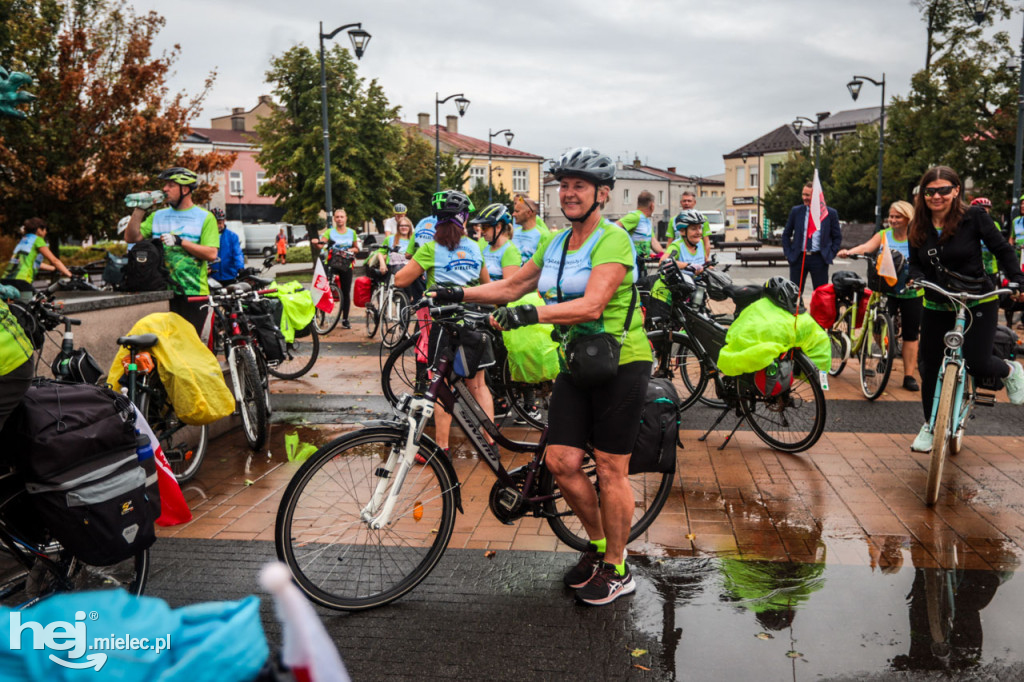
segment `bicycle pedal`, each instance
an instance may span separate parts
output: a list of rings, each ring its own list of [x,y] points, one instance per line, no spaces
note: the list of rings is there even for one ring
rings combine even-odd
[[[874,377],[876,374],[875,370],[865,368],[864,370],[863,368],[863,374],[865,378]]]
[[[989,407],[994,406],[996,402],[996,398],[995,394],[978,391],[975,396],[975,404]]]
[[[376,477],[381,478],[390,478],[390,472],[386,468],[382,467],[378,467],[374,473]]]

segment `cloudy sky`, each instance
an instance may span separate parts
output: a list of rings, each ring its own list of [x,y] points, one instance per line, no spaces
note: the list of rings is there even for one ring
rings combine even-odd
[[[434,112],[434,97],[462,92],[471,102],[459,131],[486,140],[488,129],[511,128],[515,133],[514,147],[549,158],[572,146],[589,145],[626,161],[637,155],[652,166],[676,166],[681,173],[708,175],[723,172],[722,156],[793,118],[878,104],[881,92],[867,83],[856,105],[845,87],[853,74],[887,78],[887,96],[907,93],[910,75],[924,66],[925,28],[910,0],[768,0],[764,1],[672,0],[516,0],[504,3],[481,0],[376,0],[364,3],[342,3],[323,0],[203,0],[135,0],[136,11],[156,10],[167,18],[157,49],[180,44],[183,51],[170,87],[195,93],[209,70],[217,69],[218,77],[197,127],[209,126],[209,118],[229,113],[232,106],[253,107],[259,94],[271,91],[264,78],[270,58],[299,43],[317,49],[319,21],[327,31],[358,20],[373,36],[359,67],[361,75],[379,80],[405,121],[415,121],[417,112]],[[453,101],[442,106],[441,118],[456,112]],[[1020,40],[1019,18],[1014,18],[1011,33]]]

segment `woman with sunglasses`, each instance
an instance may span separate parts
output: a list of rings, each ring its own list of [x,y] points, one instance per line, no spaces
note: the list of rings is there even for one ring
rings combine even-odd
[[[936,166],[926,171],[919,183],[914,215],[909,227],[911,280],[924,279],[946,287],[949,278],[957,275],[972,280],[987,282],[981,247],[984,243],[1012,282],[1024,285],[1024,276],[1012,248],[981,207],[967,207],[961,199],[962,184],[958,175],[950,167]],[[971,303],[963,348],[963,355],[969,372],[975,377],[998,377],[1003,379],[1011,404],[1024,404],[1024,370],[1019,363],[1006,361],[992,354],[999,304],[997,297]],[[933,397],[945,349],[943,336],[955,326],[956,313],[945,297],[926,289],[920,334],[919,365],[922,382],[922,405],[925,422],[910,449],[926,453],[931,450],[933,437],[929,427]],[[938,266],[954,274],[949,277],[941,273]]]
[[[903,389],[914,392],[919,391],[920,387],[914,376],[918,359],[919,334],[924,293],[922,289],[905,290],[888,294],[888,312],[893,316],[899,311],[901,322],[902,354],[904,375]],[[913,205],[905,201],[897,201],[891,205],[888,216],[889,227],[875,234],[866,242],[850,249],[842,249],[837,253],[837,257],[844,258],[850,255],[878,252],[884,238],[890,250],[901,254],[909,267],[910,244],[908,238],[908,228],[915,214]]]

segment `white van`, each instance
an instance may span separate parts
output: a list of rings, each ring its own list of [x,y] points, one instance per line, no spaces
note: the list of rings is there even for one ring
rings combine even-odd
[[[276,254],[276,239],[281,229],[285,229],[289,244],[293,242],[291,234],[291,225],[284,223],[247,223],[242,225],[245,237],[243,252],[247,255],[253,255],[270,256]]]
[[[723,213],[717,210],[707,210],[702,212],[708,223],[710,232],[709,239],[712,243],[719,243],[724,240],[725,232],[725,219]]]

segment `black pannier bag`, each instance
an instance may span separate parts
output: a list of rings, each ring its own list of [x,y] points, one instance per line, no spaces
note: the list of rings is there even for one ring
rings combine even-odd
[[[629,464],[629,474],[644,473],[673,473],[676,467],[676,444],[678,435],[679,403],[677,392],[669,379],[653,378],[649,381],[642,414],[640,431],[633,448]]]
[[[458,328],[455,332],[455,343],[453,363],[453,369],[456,375],[466,378],[473,378],[479,370],[496,365],[496,360],[491,339],[487,333],[465,328]]]
[[[286,357],[286,341],[279,327],[283,307],[280,301],[275,299],[260,299],[247,305],[247,313],[255,334],[268,362],[280,362]]]
[[[146,472],[140,464],[136,450],[146,440],[135,433],[135,410],[125,396],[95,385],[36,380],[0,434],[12,457],[11,462],[23,481],[35,512],[56,539],[82,561],[94,565],[108,565],[120,562],[149,547],[155,540],[155,511],[146,491]]]
[[[137,292],[167,290],[169,281],[168,271],[164,263],[162,243],[157,240],[145,239],[137,243],[127,255],[127,262],[124,266],[121,289],[130,292]]]

